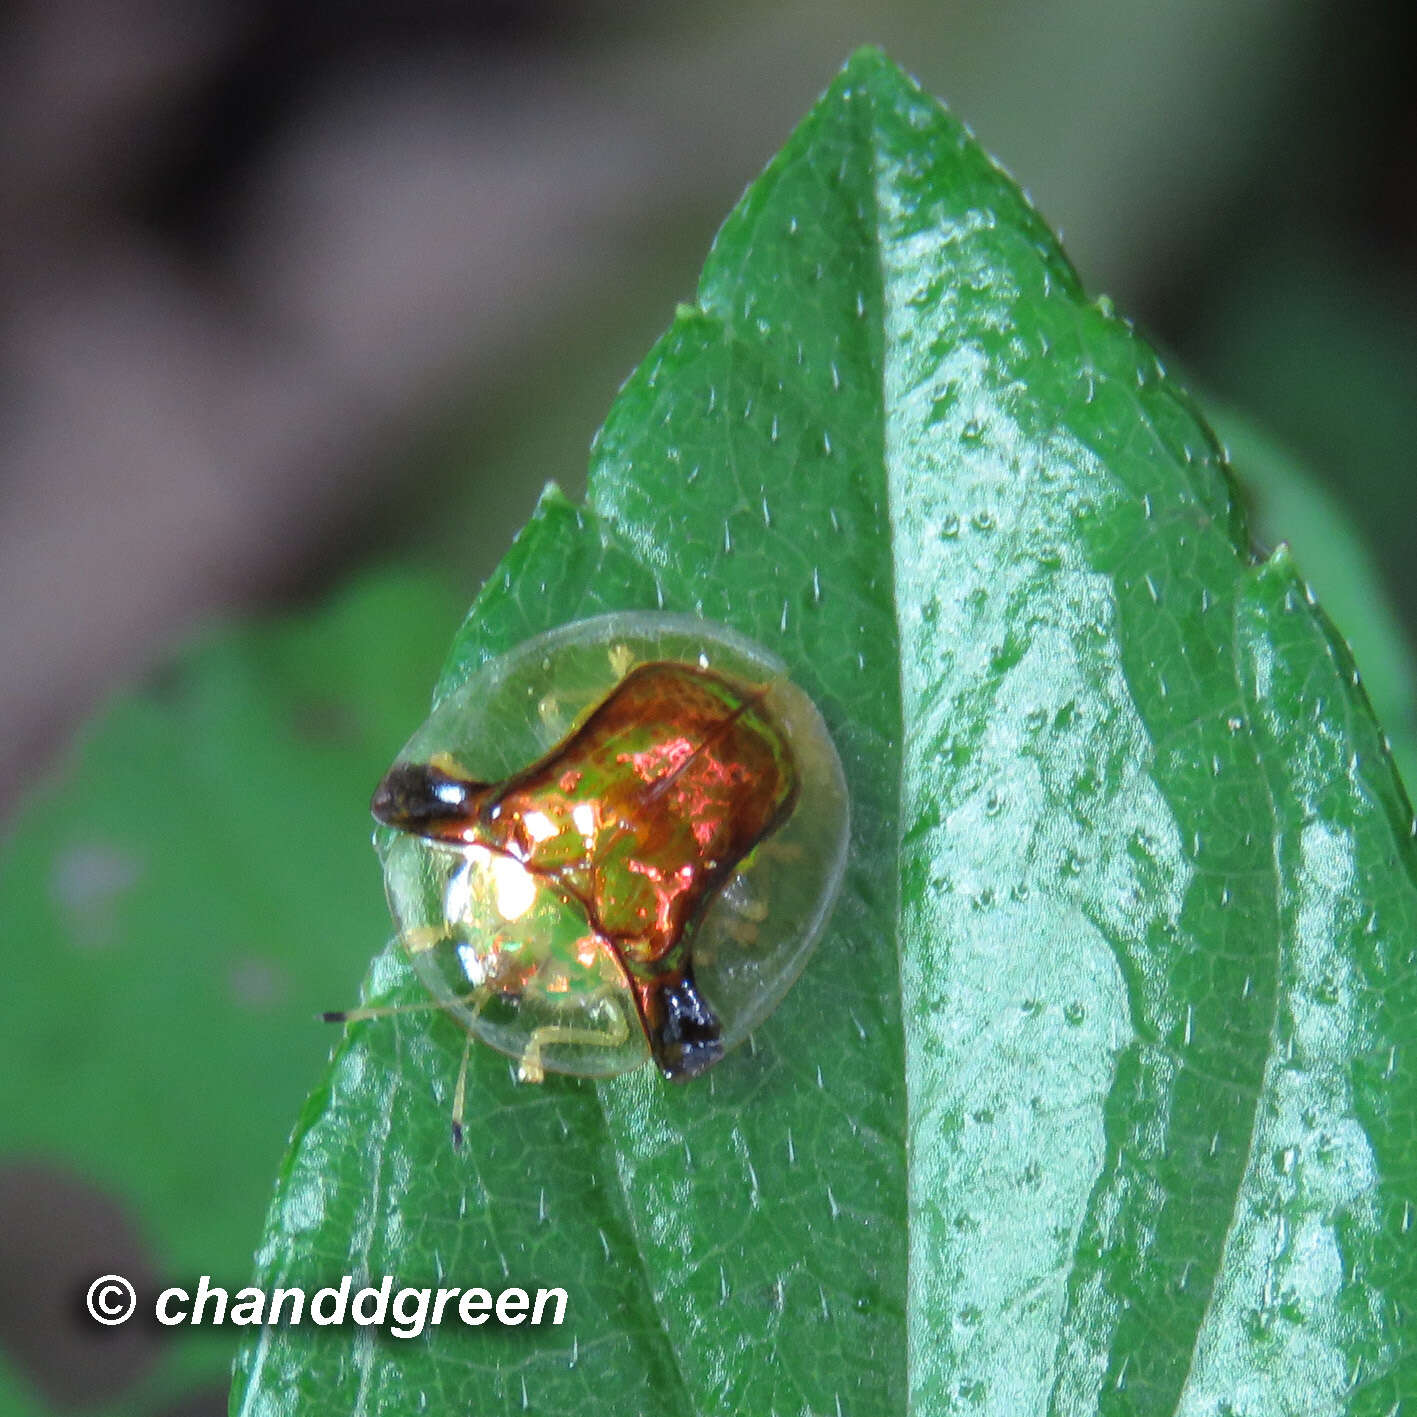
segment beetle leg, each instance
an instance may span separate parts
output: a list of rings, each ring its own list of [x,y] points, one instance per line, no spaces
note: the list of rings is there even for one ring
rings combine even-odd
[[[449,931],[447,926],[424,925],[404,930],[400,934],[399,939],[405,950],[410,954],[415,954],[434,948],[448,939]]]
[[[770,838],[758,844],[755,849],[763,858],[795,864],[806,860],[806,851],[800,843],[783,843]]]
[[[622,1014],[617,1009],[613,1013],[614,1025],[611,1031],[597,1031],[559,1025],[545,1025],[533,1029],[518,1065],[518,1080],[528,1083],[544,1082],[545,1068],[542,1059],[542,1049],[548,1045],[574,1045],[616,1047],[625,1042],[629,1035],[629,1029]]]

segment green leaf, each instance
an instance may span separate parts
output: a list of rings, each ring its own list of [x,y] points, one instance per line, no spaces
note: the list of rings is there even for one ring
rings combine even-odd
[[[0,1075],[4,1160],[93,1189],[93,1209],[115,1207],[137,1246],[135,1281],[182,1283],[201,1274],[239,1285],[292,1117],[335,1038],[313,1018],[349,996],[386,915],[358,805],[401,740],[457,611],[449,588],[403,574],[369,579],[317,614],[208,636],[95,721],[65,768],[23,808],[0,854],[0,914],[7,942]],[[235,1336],[231,1331],[182,1331],[120,1384],[114,1337],[78,1317],[73,1290],[131,1255],[108,1221],[89,1222],[79,1209],[30,1170],[26,1209],[8,1209],[4,1224],[15,1243],[0,1276],[0,1308],[29,1317],[47,1337],[47,1376],[15,1358],[0,1385],[0,1414],[35,1412],[45,1390],[87,1392],[86,1413],[163,1411],[182,1395],[225,1383]]]
[[[233,1401],[238,1414],[437,1411],[713,1414],[1386,1412],[1417,1389],[1410,1198],[1417,1193],[1414,1066],[1403,1032],[1417,1004],[1409,957],[1417,909],[1410,813],[1345,652],[1282,553],[1256,566],[1215,440],[1145,346],[1104,302],[1092,303],[1029,203],[949,116],[874,51],[854,58],[720,232],[698,293],[618,397],[594,451],[587,512],[549,493],[460,632],[444,688],[485,657],[551,625],[610,608],[692,609],[745,631],[781,654],[828,718],[852,783],[854,853],[842,902],[809,970],[754,1041],[699,1083],[675,1089],[645,1070],[611,1082],[516,1086],[505,1059],[474,1049],[467,1152],[451,1152],[445,1128],[461,1039],[445,1018],[356,1024],[305,1114],[280,1180],[258,1265],[261,1284],[321,1283],[346,1270],[410,1284],[564,1286],[571,1298],[566,1327],[471,1333],[452,1323],[401,1345],[363,1332],[265,1331],[244,1348]],[[370,999],[416,1001],[419,991],[393,949],[370,976]]]
[[[1405,783],[1417,781],[1417,677],[1407,636],[1391,596],[1375,566],[1373,550],[1346,509],[1302,463],[1235,411],[1207,400],[1207,417],[1226,446],[1228,456],[1248,496],[1256,537],[1263,544],[1289,543],[1305,576],[1326,611],[1342,628],[1358,663],[1362,666],[1364,685],[1378,719],[1390,736],[1392,754]]]

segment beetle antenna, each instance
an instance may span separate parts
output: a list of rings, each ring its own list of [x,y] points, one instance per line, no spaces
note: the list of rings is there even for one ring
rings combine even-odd
[[[382,1006],[361,1006],[346,1010],[330,1011],[323,1012],[320,1016],[321,1021],[329,1023],[345,1023],[392,1016],[406,1013],[442,1009],[447,1006],[441,1001],[430,1000],[422,1002]]]

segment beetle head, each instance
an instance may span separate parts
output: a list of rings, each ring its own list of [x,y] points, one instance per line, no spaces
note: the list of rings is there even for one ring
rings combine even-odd
[[[395,763],[378,785],[371,801],[371,813],[381,823],[415,835],[439,841],[464,842],[473,825],[477,808],[487,785],[467,779],[432,763]]]

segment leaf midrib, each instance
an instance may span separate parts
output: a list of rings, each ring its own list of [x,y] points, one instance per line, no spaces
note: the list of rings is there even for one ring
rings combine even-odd
[[[895,875],[894,927],[896,970],[896,994],[899,1001],[904,1116],[902,1134],[905,1217],[904,1334],[903,1356],[905,1369],[902,1396],[905,1414],[912,1412],[916,1345],[913,1326],[914,1201],[915,1191],[912,1174],[913,1096],[911,1070],[905,1063],[908,1056],[903,937],[903,873],[900,866],[904,855],[906,786],[907,687],[901,646],[903,639],[900,584],[896,551],[898,522],[896,494],[889,463],[889,410],[887,406],[887,366],[890,355],[887,338],[889,289],[884,258],[880,192],[882,169],[876,93],[868,84],[870,121],[869,136],[873,241],[883,335],[878,373],[879,383],[881,474],[890,535],[888,549],[891,566],[891,600],[895,631],[896,696],[898,720],[895,795],[896,839],[894,845]]]

